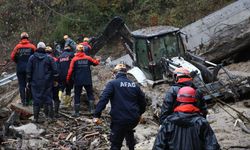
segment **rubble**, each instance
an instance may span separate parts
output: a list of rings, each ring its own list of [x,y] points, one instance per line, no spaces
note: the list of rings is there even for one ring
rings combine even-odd
[[[22,134],[24,134],[22,135],[29,137],[27,136],[37,137],[44,133],[46,131],[43,129],[38,129],[38,128],[35,124],[31,123],[30,123],[17,127],[13,126],[13,125],[9,127],[9,128],[14,130]]]
[[[110,145],[109,139],[110,129],[110,116],[108,115],[109,107],[105,108],[107,109],[102,116],[103,124],[97,126],[92,123],[92,117],[88,112],[87,103],[86,105],[85,94],[81,98],[81,106],[80,117],[76,118],[71,117],[73,108],[60,108],[60,118],[53,122],[49,122],[45,119],[43,114],[40,115],[45,122],[40,124],[34,124],[38,129],[42,129],[46,130],[39,137],[35,136],[22,136],[11,134],[5,136],[1,144],[7,149],[35,149],[35,147],[39,149],[62,149],[66,150],[73,149],[100,149],[104,150],[109,149]],[[136,127],[135,137],[137,142],[136,149],[149,149],[153,146],[154,140],[159,128],[157,119],[162,101],[169,86],[168,84],[162,84],[154,87],[141,87],[146,94],[148,105],[146,114],[143,115],[144,121]],[[208,118],[211,125],[221,145],[222,149],[232,146],[240,145],[243,147],[248,147],[249,136],[238,125],[234,127],[235,120],[230,116],[221,108],[215,105],[210,111]],[[93,80],[95,91],[96,103],[98,98],[108,80],[110,80],[112,76],[112,68],[100,65],[95,67],[93,70]],[[248,108],[243,105],[249,101],[244,101],[242,102],[238,102],[233,105],[239,111],[244,111],[246,116],[250,116]],[[30,124],[31,120],[25,118],[15,121],[12,125],[18,128]],[[240,68],[233,66],[240,71],[247,68]],[[227,110],[235,116],[237,116],[231,110]],[[127,149],[124,142],[123,150]],[[249,128],[249,124],[245,124],[246,127]],[[232,66],[227,66],[231,70]],[[243,65],[241,63],[234,65]],[[249,72],[250,68],[246,71]],[[249,63],[249,61],[244,63]]]

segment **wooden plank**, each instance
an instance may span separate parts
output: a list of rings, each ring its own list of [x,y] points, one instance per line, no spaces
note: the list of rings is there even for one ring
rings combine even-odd
[[[23,118],[28,118],[32,116],[33,114],[33,107],[31,106],[22,106],[24,105],[17,103],[13,103],[15,104],[11,104],[10,107],[13,111],[15,111]]]

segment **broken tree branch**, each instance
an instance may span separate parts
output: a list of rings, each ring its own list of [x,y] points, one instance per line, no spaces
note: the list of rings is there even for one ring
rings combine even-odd
[[[77,118],[75,118],[65,113],[61,112],[58,113],[70,119],[72,119],[76,122],[78,122]]]
[[[217,101],[224,105],[225,105],[236,112],[237,114],[245,119],[250,123],[250,119],[247,117],[241,112],[237,110],[228,104],[219,99],[217,99]]]
[[[95,133],[87,134],[83,137],[83,139],[94,136],[99,134],[99,132],[93,132]]]
[[[1,143],[2,144],[6,144],[16,142],[19,140],[11,139],[7,139],[9,140]]]
[[[65,140],[68,141],[73,134],[71,131],[70,133],[66,138]]]

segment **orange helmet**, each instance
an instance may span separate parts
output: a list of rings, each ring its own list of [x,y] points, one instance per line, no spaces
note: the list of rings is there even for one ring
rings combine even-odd
[[[84,51],[84,48],[82,44],[78,44],[76,48],[78,52],[79,51]]]
[[[190,71],[187,69],[183,67],[179,67],[181,68],[176,68],[174,71],[174,75],[177,77],[183,76],[188,77],[192,77],[190,75]]]
[[[20,36],[22,38],[20,39],[25,38],[29,38],[29,36],[27,32],[22,32]]]
[[[185,87],[180,88],[177,95],[177,99],[175,99],[179,102],[190,103],[192,103],[197,101],[195,97],[196,93],[196,90],[193,88],[189,86],[185,86]]]
[[[113,72],[118,72],[119,71],[126,72],[127,70],[126,65],[124,64],[117,64],[113,70]]]
[[[45,51],[48,52],[53,52],[52,48],[50,46],[46,46]]]
[[[85,37],[83,41],[85,42],[89,42],[89,38]]]

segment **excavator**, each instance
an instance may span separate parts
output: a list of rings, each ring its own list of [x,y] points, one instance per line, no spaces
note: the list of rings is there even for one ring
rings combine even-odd
[[[126,50],[132,61],[133,67],[127,72],[130,74],[136,79],[138,83],[145,86],[149,85],[153,86],[165,82],[169,82],[173,81],[173,71],[178,67],[184,67],[190,70],[191,74],[195,81],[196,86],[203,90],[205,94],[204,98],[207,100],[218,98],[239,100],[244,95],[250,92],[250,78],[242,78],[233,76],[220,64],[218,65],[207,60],[195,54],[190,51],[186,50],[183,40],[189,41],[185,38],[185,33],[182,33],[179,28],[168,26],[157,26],[144,28],[131,32],[121,17],[114,17],[107,25],[103,32],[97,37],[91,39],[90,43],[92,46],[91,55],[95,55],[107,42],[115,36],[121,37],[122,42]],[[229,82],[225,83],[217,78],[218,73],[221,68],[224,71],[228,77]]]

